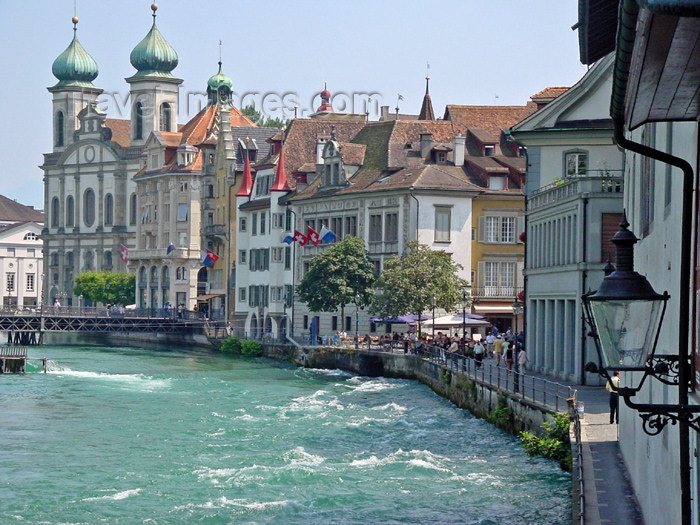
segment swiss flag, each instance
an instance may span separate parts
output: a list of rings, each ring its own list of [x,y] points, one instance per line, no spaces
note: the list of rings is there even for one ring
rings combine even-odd
[[[312,242],[314,246],[318,246],[320,239],[319,233],[310,227],[308,227],[307,238]]]
[[[309,241],[309,237],[306,236],[297,230],[295,230],[293,238],[294,241],[298,242],[300,246],[305,246]]]
[[[128,263],[128,250],[126,246],[122,244],[120,246],[120,256],[121,260],[125,263]]]

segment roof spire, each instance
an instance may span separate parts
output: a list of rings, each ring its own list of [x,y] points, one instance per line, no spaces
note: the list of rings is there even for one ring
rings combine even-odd
[[[324,90],[320,93],[321,101],[321,105],[318,107],[317,112],[333,112],[332,105],[331,107],[330,101],[331,93],[327,89],[327,82],[324,82]]]
[[[429,92],[429,84],[430,76],[426,73],[426,91],[418,118],[418,120],[435,120],[435,117]],[[427,69],[429,73],[429,64],[427,64]]]
[[[274,182],[270,189],[272,191],[288,191],[290,190],[289,186],[287,182],[286,171],[284,156],[284,144],[282,144],[279,155],[276,174]]]
[[[244,197],[248,197],[251,195],[253,187],[253,182],[248,151],[247,148],[247,140],[246,142],[246,149],[243,150],[244,158],[244,169],[243,176],[240,188],[236,195]]]

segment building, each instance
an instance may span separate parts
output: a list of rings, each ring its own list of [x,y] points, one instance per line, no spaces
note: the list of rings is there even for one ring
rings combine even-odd
[[[42,285],[44,278],[41,233],[44,221],[43,213],[29,206],[25,206],[0,195],[0,276],[2,276],[2,292],[0,296],[0,307],[34,308],[43,304],[42,297]]]
[[[700,61],[697,44],[700,39],[700,1],[679,2],[662,0],[655,2],[620,1],[603,3],[579,0],[579,39],[582,63],[593,64],[612,52],[614,64],[610,110],[616,141],[625,151],[624,205],[631,230],[639,240],[635,246],[634,269],[646,277],[658,293],[667,290],[670,295],[656,353],[676,358],[676,382],[664,383],[657,377],[648,377],[641,386],[642,372],[623,372],[621,385],[639,389],[632,401],[646,405],[657,413],[644,420],[649,410],[631,408],[621,401],[619,437],[621,454],[646,523],[697,523],[700,519],[700,476],[698,411],[698,367],[700,356],[698,301],[698,213],[697,209],[700,100]],[[648,319],[635,318],[632,322],[649,323]]]
[[[533,370],[582,384],[598,378],[586,377],[583,366],[593,358],[595,351],[582,321],[583,315],[580,297],[590,289],[597,289],[603,276],[603,268],[610,259],[614,264],[615,250],[610,240],[619,226],[622,210],[624,156],[614,143],[612,121],[609,116],[609,100],[612,89],[612,56],[595,64],[576,85],[562,93],[548,105],[512,128],[511,136],[527,148],[528,164],[526,183],[527,207],[526,260],[525,277],[527,281],[525,312],[527,319],[526,346]]]

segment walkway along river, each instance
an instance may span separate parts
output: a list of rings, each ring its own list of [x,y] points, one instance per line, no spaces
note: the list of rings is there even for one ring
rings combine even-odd
[[[360,377],[337,370],[312,370],[264,359],[233,359],[210,353],[99,347],[44,347],[33,349],[52,360],[47,374],[6,375],[0,378],[1,417],[0,510],[4,523],[276,523],[293,524],[358,523],[571,523],[570,477],[553,462],[527,456],[515,438],[437,396],[418,382],[382,377]]]

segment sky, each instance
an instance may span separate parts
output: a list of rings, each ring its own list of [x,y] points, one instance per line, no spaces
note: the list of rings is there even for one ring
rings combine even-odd
[[[199,109],[208,78],[217,72],[220,53],[224,72],[233,79],[234,101],[253,102],[269,116],[292,117],[296,103],[299,116],[308,115],[318,104],[318,95],[326,82],[336,111],[364,112],[363,98],[371,97],[370,119],[377,119],[377,106],[400,107],[401,113],[418,114],[425,90],[425,75],[430,75],[430,92],[436,116],[441,117],[447,104],[478,105],[524,105],[532,95],[549,86],[572,86],[587,70],[578,60],[578,34],[570,28],[578,21],[576,0],[443,0],[437,3],[406,0],[340,0],[336,2],[256,0],[211,0],[204,2],[165,0],[159,2],[156,23],[161,33],[178,54],[179,64],[172,73],[182,80],[179,123],[185,123]],[[30,2],[0,0],[0,32],[5,43],[0,58],[0,120],[0,155],[4,167],[0,172],[0,194],[37,208],[43,209],[42,155],[52,150],[51,94],[46,90],[58,82],[51,72],[52,61],[69,46],[73,35],[71,19],[75,8],[79,18],[77,38],[100,67],[94,85],[104,90],[99,106],[112,118],[128,118],[128,84],[123,80],[135,73],[128,56],[152,26],[151,2],[140,0],[99,1],[73,0],[37,0]]]

